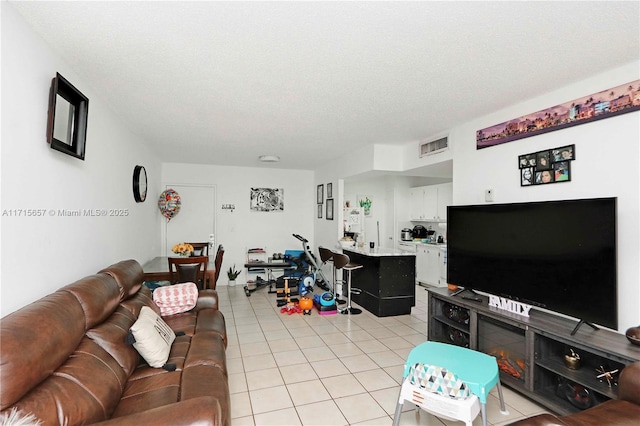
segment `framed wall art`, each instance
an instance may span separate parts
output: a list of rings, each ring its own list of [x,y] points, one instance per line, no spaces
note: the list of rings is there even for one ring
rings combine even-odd
[[[333,198],[332,189],[332,183],[327,183],[327,198]]]
[[[57,73],[53,79],[50,91],[47,127],[47,141],[52,149],[83,160],[85,159],[88,112],[89,99],[85,96],[61,75]]]
[[[280,188],[276,189],[272,188],[251,188],[250,197],[250,210],[263,212],[282,211],[284,210],[284,189]]]
[[[526,186],[541,185],[545,184],[571,181],[571,163],[575,158],[575,144],[566,146],[522,155],[519,156],[518,161],[520,173],[520,186]]]
[[[476,142],[477,150],[557,130],[640,110],[640,79],[631,82],[582,97],[536,112],[476,131]]]
[[[333,214],[334,206],[334,200],[332,199],[327,199],[326,208],[326,219],[329,220],[333,220],[334,216]]]
[[[324,200],[324,185],[322,184],[318,185],[317,186],[317,204],[323,204]]]

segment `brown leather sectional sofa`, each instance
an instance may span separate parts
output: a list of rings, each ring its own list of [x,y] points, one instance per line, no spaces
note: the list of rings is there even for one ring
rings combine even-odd
[[[143,270],[136,260],[125,260],[64,287],[0,319],[0,411],[5,415],[16,406],[21,414],[33,414],[45,425],[111,424],[116,425],[230,425],[230,405],[225,353],[227,337],[224,318],[219,309],[216,290],[201,291],[195,308],[190,311],[162,318],[176,333],[167,364],[175,364],[175,371],[149,367],[127,340],[127,334],[143,306],[148,306],[160,314],[149,289],[142,285]]]
[[[607,425],[618,426],[640,426],[640,360],[625,367],[620,374],[618,388],[618,400],[610,400],[583,411],[573,414],[559,417],[551,414],[542,414],[514,423],[519,426],[603,426]]]

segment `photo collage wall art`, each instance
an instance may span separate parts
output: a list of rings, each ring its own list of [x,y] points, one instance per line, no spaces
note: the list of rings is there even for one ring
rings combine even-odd
[[[518,158],[520,173],[520,182],[521,186],[528,186],[545,184],[563,182],[567,182],[571,180],[571,161],[575,160],[575,145],[567,145],[567,146],[521,155]]]

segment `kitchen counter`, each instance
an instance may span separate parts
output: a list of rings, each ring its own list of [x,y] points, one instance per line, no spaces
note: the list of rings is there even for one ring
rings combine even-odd
[[[395,249],[389,248],[377,248],[371,249],[367,247],[360,248],[356,247],[346,249],[342,249],[348,251],[371,257],[376,257],[399,256],[405,256],[412,255]]]
[[[361,290],[360,294],[353,293],[351,296],[353,301],[378,317],[382,317],[407,314],[411,314],[411,308],[415,305],[416,261],[416,253],[406,253],[392,249],[381,248],[372,250],[367,247],[362,249],[357,248],[343,249],[344,253],[348,255],[352,263],[361,264],[363,268],[352,271],[352,288],[356,288]]]
[[[446,242],[442,243],[433,243],[429,242],[427,243],[420,241],[413,241],[415,240],[409,241],[402,241],[402,240],[398,243],[407,244],[423,245],[432,246],[445,246],[445,248],[447,244]]]

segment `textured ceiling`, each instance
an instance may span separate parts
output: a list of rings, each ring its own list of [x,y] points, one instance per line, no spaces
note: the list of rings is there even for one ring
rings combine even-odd
[[[128,2],[35,2],[9,1],[20,14],[121,117],[133,132],[145,138],[165,161],[248,166],[258,166],[257,157],[265,153],[282,157],[279,168],[314,169],[323,163],[369,144],[402,144],[436,135],[464,122],[612,68],[640,59],[640,3],[636,1],[568,2],[250,2]]]

